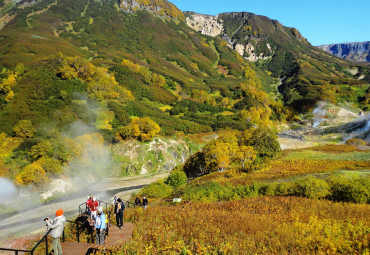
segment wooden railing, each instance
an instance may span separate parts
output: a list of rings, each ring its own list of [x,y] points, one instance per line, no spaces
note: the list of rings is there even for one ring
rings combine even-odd
[[[20,249],[4,248],[0,248],[0,251],[14,252],[15,255],[27,253],[34,255],[36,250],[39,248],[42,243],[45,243],[45,255],[49,255],[48,240],[48,236],[51,231],[51,228],[38,242],[31,250]],[[72,224],[76,224],[77,230],[76,236],[77,242],[80,242],[82,231],[82,227],[87,221],[88,217],[83,221],[79,221],[85,214],[87,210],[87,203],[85,202],[79,205],[79,218],[74,221],[67,220],[68,223]],[[111,224],[112,218],[112,212],[114,209],[113,205],[103,201],[97,200],[100,206],[104,205],[105,207],[106,214],[108,218],[107,229],[106,228],[107,236],[109,233],[109,228]],[[89,225],[90,229],[91,237],[91,243],[94,243],[94,227]],[[128,207],[126,208],[135,207],[135,204],[129,201],[123,201]],[[65,241],[65,233],[63,230],[62,240],[63,244]]]
[[[45,242],[45,254],[48,255],[49,255],[48,246],[48,236],[51,231],[51,229],[47,231],[47,232],[38,242],[31,250],[16,249],[4,248],[0,248],[0,251],[7,251],[14,252],[15,255],[18,255],[19,253],[20,252],[25,253],[29,253],[32,255],[33,255],[38,247],[44,242]]]

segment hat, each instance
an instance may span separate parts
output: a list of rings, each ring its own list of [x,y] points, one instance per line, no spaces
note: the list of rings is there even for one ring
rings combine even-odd
[[[101,206],[97,208],[97,211],[101,213],[102,211],[103,213],[103,208]]]
[[[63,215],[63,211],[64,210],[60,209],[56,211],[56,216],[62,216]]]

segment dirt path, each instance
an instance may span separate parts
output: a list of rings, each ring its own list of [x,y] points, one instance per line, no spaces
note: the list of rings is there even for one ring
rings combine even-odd
[[[88,194],[91,193],[100,200],[104,201],[111,202],[114,195],[117,195],[124,200],[128,200],[133,192],[161,178],[165,178],[169,173],[163,174],[129,177],[121,178],[113,178],[101,180],[90,186],[90,188],[75,193],[35,207],[34,209],[29,209],[15,214],[0,221],[0,239],[4,240],[9,236],[13,239],[20,236],[29,235],[35,235],[45,232],[46,228],[43,221],[44,217],[49,217],[53,218],[56,210],[62,208],[67,219],[71,219],[78,214],[78,205],[84,203]],[[0,241],[0,246],[2,247],[4,243]]]

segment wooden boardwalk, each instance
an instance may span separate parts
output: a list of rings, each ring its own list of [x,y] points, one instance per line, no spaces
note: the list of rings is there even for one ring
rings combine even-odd
[[[62,250],[64,255],[85,255],[88,250],[91,249],[101,250],[110,247],[116,246],[124,243],[128,241],[132,238],[133,227],[133,223],[124,223],[123,227],[120,230],[116,225],[111,225],[109,229],[109,234],[106,238],[104,245],[100,245],[88,243],[84,243],[70,242],[62,243]]]

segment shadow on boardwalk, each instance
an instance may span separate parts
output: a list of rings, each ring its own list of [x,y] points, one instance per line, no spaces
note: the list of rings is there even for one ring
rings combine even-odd
[[[131,240],[132,236],[133,228],[133,223],[124,223],[121,229],[116,226],[112,225],[109,229],[109,235],[106,237],[104,245],[100,245],[88,243],[68,242],[62,244],[63,255],[84,255],[89,252],[93,252],[95,250],[102,250],[106,248],[111,247],[117,246]]]

